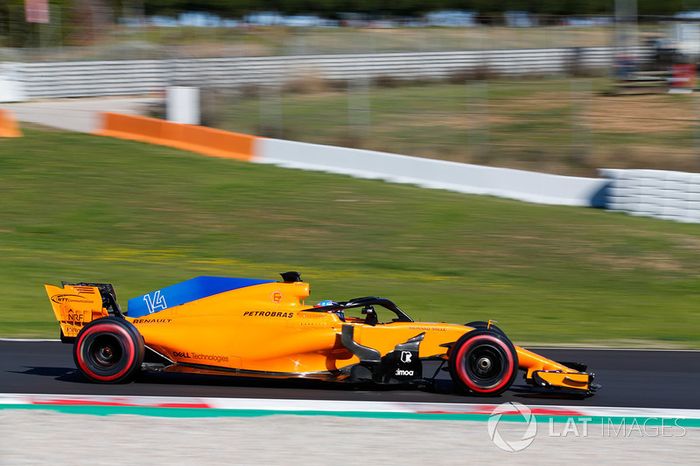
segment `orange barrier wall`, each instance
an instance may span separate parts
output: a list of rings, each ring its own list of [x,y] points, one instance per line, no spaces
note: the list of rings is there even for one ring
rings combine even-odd
[[[0,109],[0,137],[21,137],[22,134],[11,112],[7,110]]]
[[[255,136],[236,133],[200,126],[181,124],[158,119],[139,116],[110,113],[102,113],[102,128],[96,132],[100,135],[132,140],[173,147],[205,155],[249,161],[254,157]]]

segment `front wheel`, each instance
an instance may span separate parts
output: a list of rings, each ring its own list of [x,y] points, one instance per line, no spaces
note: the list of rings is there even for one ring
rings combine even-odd
[[[504,336],[506,336],[504,331],[494,324],[490,324],[486,321],[472,321],[464,325],[470,327],[477,329],[484,329],[491,330]]]
[[[81,373],[91,381],[101,383],[121,383],[130,381],[139,371],[144,357],[144,344],[143,339],[136,328],[130,323],[122,319],[114,317],[104,317],[91,322],[81,329],[77,336],[73,351],[74,360]]]
[[[517,375],[518,367],[517,353],[514,346],[506,336],[501,333],[482,329],[475,329],[463,335],[451,349],[449,359],[449,368],[452,380],[456,387],[462,391],[484,396],[493,396],[498,395],[509,388]]]

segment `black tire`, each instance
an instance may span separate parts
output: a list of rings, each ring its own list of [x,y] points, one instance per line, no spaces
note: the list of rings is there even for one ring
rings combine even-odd
[[[504,331],[494,324],[488,325],[488,322],[484,321],[473,321],[464,325],[470,327],[477,329],[483,329],[492,330],[504,336],[506,336]]]
[[[453,384],[460,391],[482,396],[496,396],[508,389],[512,384],[518,372],[518,362],[517,353],[514,346],[506,336],[496,331],[481,329],[475,329],[463,335],[451,348],[448,363]]]
[[[145,348],[143,338],[132,324],[123,319],[111,316],[92,321],[82,328],[77,336],[73,351],[74,361],[79,371],[90,381],[98,383],[124,383],[132,380],[138,373],[144,358]]]

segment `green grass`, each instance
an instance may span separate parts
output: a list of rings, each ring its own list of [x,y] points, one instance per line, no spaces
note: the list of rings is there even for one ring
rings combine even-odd
[[[174,28],[163,28],[151,27],[140,30],[126,28],[116,29],[109,38],[113,41],[138,40],[153,44],[186,46],[207,44],[213,47],[233,44],[247,45],[257,51],[269,54],[293,54],[413,51],[480,49],[494,49],[610,46],[613,29],[608,27],[561,27],[513,28],[493,26],[486,28],[439,28],[435,27],[403,28],[389,30],[372,28],[312,28],[258,27],[246,29],[180,27]]]
[[[299,270],[312,285],[312,300],[341,299],[373,294],[392,298],[416,319],[463,322],[493,318],[519,342],[635,344],[700,347],[700,226],[637,218],[591,209],[542,206],[332,175],[213,159],[165,148],[79,134],[27,129],[24,138],[0,142],[0,336],[55,336],[57,331],[42,285],[71,279],[113,282],[123,304],[129,297],[201,274],[274,278],[280,271]]]
[[[569,47],[588,47],[611,46],[614,29],[610,27],[587,27],[553,26],[526,28],[513,28],[498,26],[461,28],[415,27],[394,29],[345,27],[341,28],[303,28],[269,27],[236,28],[158,27],[139,28],[114,26],[97,31],[82,31],[64,23],[63,31],[52,26],[41,27],[41,38],[36,27],[32,33],[15,29],[4,35],[0,29],[0,47],[37,47],[40,42],[60,47],[60,52],[54,46],[47,50],[33,50],[27,57],[28,62],[39,57],[44,60],[157,59],[167,56],[196,57],[295,55],[402,52]],[[9,54],[8,60],[16,60],[16,54]],[[652,31],[658,28],[645,26]]]
[[[693,96],[668,94],[608,96],[603,93],[615,86],[608,78],[540,78],[497,79],[456,84],[440,83],[402,85],[394,87],[372,86],[368,88],[330,89],[312,76],[305,76],[280,96],[265,94],[261,97],[253,93],[243,97],[218,94],[205,100],[205,115],[212,113],[209,125],[228,130],[323,144],[350,146],[382,151],[449,160],[582,176],[597,176],[598,168],[654,168],[698,172],[697,151],[700,141],[697,123],[698,109]]]

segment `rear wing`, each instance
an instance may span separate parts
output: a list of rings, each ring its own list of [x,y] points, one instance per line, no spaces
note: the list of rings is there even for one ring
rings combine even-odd
[[[99,318],[112,314],[122,317],[121,311],[116,301],[116,295],[111,284],[85,283],[77,283],[73,284],[62,282],[62,287],[44,284],[56,319],[60,326],[61,342],[72,342],[84,325]]]

